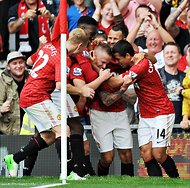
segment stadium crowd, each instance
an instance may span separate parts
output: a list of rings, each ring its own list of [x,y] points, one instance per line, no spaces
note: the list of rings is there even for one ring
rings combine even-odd
[[[85,180],[87,175],[105,176],[109,174],[109,168],[114,158],[114,149],[117,149],[121,162],[121,175],[134,176],[134,168],[132,152],[133,142],[130,124],[138,124],[137,132],[140,152],[149,176],[162,176],[162,167],[168,176],[174,178],[180,177],[174,161],[167,153],[173,131],[174,124],[178,124],[182,127],[178,131],[190,129],[190,0],[73,0],[69,0],[67,6],[68,38],[66,42],[67,58],[67,142],[68,180]],[[60,42],[60,34],[56,26],[60,17],[59,12],[60,0],[0,0],[0,66],[1,70],[0,83],[0,135],[31,135],[31,139],[27,145],[14,154],[6,155],[4,159],[11,176],[17,176],[18,163],[25,159],[24,175],[31,175],[39,151],[55,143],[55,148],[61,160],[61,106],[61,97]],[[90,160],[90,145],[87,139],[83,125],[91,125],[92,134],[101,155],[95,171]]]

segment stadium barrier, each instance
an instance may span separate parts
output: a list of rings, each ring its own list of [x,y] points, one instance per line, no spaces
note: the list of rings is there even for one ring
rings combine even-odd
[[[182,133],[177,133],[175,129],[178,130],[180,128],[179,125],[175,125],[174,133],[172,135],[171,141],[171,145],[168,149],[168,152],[175,161],[181,178],[190,178],[190,133],[180,132]],[[32,173],[33,176],[60,176],[60,171],[59,162],[56,150],[54,144],[48,148],[44,149],[45,150],[39,152],[38,158]],[[12,136],[0,135],[0,175],[7,176],[8,173],[3,162],[2,162],[5,155],[9,153],[14,153],[18,151],[21,147],[26,145],[32,136]],[[146,169],[145,169],[143,160],[140,158],[136,131],[137,125],[131,125],[132,130],[133,134],[133,141],[134,145],[133,150],[133,159],[135,171],[135,176],[147,176]],[[86,129],[88,139],[90,142],[90,155],[92,164],[95,170],[100,157],[100,155],[97,149],[96,145],[92,136],[90,126],[85,126],[85,131]],[[116,150],[115,152],[115,158],[110,168],[110,175],[120,175],[120,161]],[[19,176],[22,176],[23,163],[20,164]],[[166,176],[164,172],[163,170],[164,176]]]

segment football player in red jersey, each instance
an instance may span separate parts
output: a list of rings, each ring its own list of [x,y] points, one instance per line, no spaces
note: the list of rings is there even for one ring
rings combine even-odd
[[[115,58],[118,62],[123,68],[127,68],[130,70],[127,72],[122,74],[122,77],[124,77],[124,83],[122,87],[128,87],[129,83],[134,83],[135,90],[139,100],[140,116],[140,120],[138,130],[138,138],[140,150],[141,155],[145,163],[147,170],[149,176],[162,176],[162,172],[159,164],[162,166],[169,177],[179,177],[178,171],[175,164],[173,160],[170,156],[166,154],[166,150],[170,143],[170,139],[172,132],[175,117],[175,113],[173,105],[167,96],[165,92],[159,75],[155,69],[154,65],[149,61],[145,58],[137,63],[133,62],[134,51],[130,43],[124,40],[121,40],[115,44],[112,50]]]
[[[120,158],[122,162],[121,169],[121,175],[127,175],[134,176],[134,171],[132,161],[132,155],[131,151],[132,145],[132,137],[125,106],[120,98],[124,92],[120,92],[118,88],[113,88],[106,83],[104,82],[98,89],[94,98],[90,103],[92,103],[90,106],[90,117],[92,128],[93,136],[97,142],[98,148],[101,154],[101,159],[98,164],[98,175],[103,176],[108,175],[109,171],[109,167],[113,160],[114,156],[114,148],[117,148]],[[96,71],[92,69],[90,62],[86,62],[84,67],[84,63],[81,67],[78,64],[77,68],[81,70],[79,74],[75,74],[75,71],[71,71],[73,82],[78,85],[80,84],[83,85],[86,83],[91,84],[92,82],[98,75]],[[112,58],[111,49],[108,44],[103,43],[97,46],[94,50],[94,58],[93,60],[95,65],[99,69],[105,69],[107,64],[111,62]],[[115,76],[117,72],[110,65],[110,70]],[[84,71],[86,67],[88,67],[88,71]]]
[[[39,151],[47,147],[55,142],[60,142],[59,138],[61,135],[61,130],[60,113],[58,109],[52,101],[50,96],[56,87],[56,89],[60,90],[61,73],[60,70],[60,39],[58,38],[53,41],[43,45],[38,51],[29,58],[27,62],[33,65],[31,72],[22,91],[21,96],[20,105],[27,113],[32,122],[34,123],[39,133],[39,134],[31,139],[28,144],[18,152],[13,155],[9,155],[5,156],[5,161],[11,176],[17,176],[17,170],[19,162],[23,160],[30,155],[35,151]],[[70,33],[69,38],[66,42],[66,47],[69,55],[75,55],[83,50],[86,46],[89,38],[86,34],[83,29],[77,28]],[[80,162],[84,156],[83,149],[83,143],[82,138],[83,132],[79,130],[76,134],[73,134],[73,147],[76,147],[76,143],[80,142],[81,152],[79,153],[75,153],[76,171],[75,171],[79,178],[77,179],[82,179],[83,173],[83,166]],[[69,93],[76,94],[92,98],[94,94],[94,90],[87,87],[85,91],[75,87],[68,84],[67,87]],[[57,151],[60,156],[60,148],[60,144],[58,144]]]

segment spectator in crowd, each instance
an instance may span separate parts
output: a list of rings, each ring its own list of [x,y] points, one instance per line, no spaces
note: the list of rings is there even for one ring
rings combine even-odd
[[[160,10],[162,6],[162,1],[160,0],[128,0],[122,1],[124,0],[117,0],[118,4],[118,6],[124,18],[125,24],[127,27],[129,31],[129,32],[135,27],[136,23],[135,14],[136,8],[140,5],[145,5],[149,6],[152,10],[152,11],[156,12],[158,17],[159,17]]]
[[[189,68],[188,67],[186,75],[183,81],[183,87],[179,88],[178,87],[177,93],[178,95],[182,95],[183,97],[183,102],[182,111],[183,119],[180,124],[181,126],[181,128],[186,129],[190,128],[190,68]],[[190,67],[190,51],[190,47],[188,47],[187,52],[187,58],[188,66]]]
[[[182,12],[177,19],[175,23],[175,24],[181,28],[186,29],[188,28],[187,21],[187,14],[188,8],[187,6],[183,12],[182,10]]]
[[[1,0],[0,3],[0,68],[5,68],[6,64],[6,59],[9,52],[9,34],[7,25],[8,17],[8,12],[9,8],[20,1],[21,0]]]
[[[69,7],[67,11],[68,27],[69,32],[75,28],[77,28],[79,18],[82,16],[92,16],[94,12],[94,9],[90,8],[85,6],[84,1],[85,0],[73,0],[74,4]]]
[[[123,27],[119,25],[115,25],[117,26],[113,26],[109,32],[108,34],[107,41],[110,47],[112,48],[116,42],[120,41],[118,40],[126,39],[127,35],[128,35],[128,31],[126,27]]]
[[[170,14],[172,12],[180,5],[181,1],[182,0],[163,0],[162,3],[162,7],[160,11],[160,21],[163,28],[166,29],[165,26],[165,22],[167,18]],[[185,30],[187,27],[187,9],[181,13],[177,19],[175,23],[177,25],[180,27],[184,28]]]
[[[146,43],[147,49],[144,49],[144,50],[140,48],[141,49],[134,49],[137,51],[139,50],[140,52],[142,51],[147,52],[155,56],[157,60],[157,62],[155,65],[156,69],[162,68],[164,65],[163,52],[162,48],[165,42],[166,43],[171,42],[175,42],[173,38],[171,36],[159,23],[156,18],[154,14],[150,12],[144,12],[144,14],[139,15],[135,28],[130,32],[129,33],[127,37],[127,41],[128,41],[132,44],[133,44],[138,31],[144,19],[148,16],[149,16],[151,25],[152,25],[154,29],[148,33],[146,40]]]
[[[0,127],[0,134],[7,135],[27,135],[28,132],[24,131],[23,126],[25,120],[27,115],[22,108],[21,109],[19,104],[20,100],[20,94],[25,82],[28,75],[28,71],[25,70],[26,66],[26,62],[25,57],[21,52],[14,51],[10,53],[9,53],[7,57],[7,65],[6,69],[2,72],[0,79],[0,88],[1,92],[0,99],[1,103],[0,108],[1,108]],[[30,175],[36,159],[38,153],[33,153],[31,158],[29,159],[24,161],[24,163],[23,176],[28,175]],[[34,131],[33,134],[34,136]]]
[[[153,30],[153,27],[151,23],[150,24],[151,19],[148,15],[148,12],[153,13],[155,16],[156,20],[158,20],[158,17],[155,12],[153,12],[149,6],[145,5],[139,5],[136,10],[135,15],[137,21],[138,19],[137,23],[138,22],[141,16],[145,14],[146,15],[143,20],[139,29],[137,35],[135,39],[135,43],[136,45],[141,47],[141,48],[145,49],[147,48],[146,43],[146,39],[149,32]]]
[[[177,44],[173,43],[168,43],[164,46],[163,53],[164,57],[165,65],[163,68],[159,69],[158,70],[160,74],[163,85],[165,90],[168,97],[172,102],[174,106],[175,110],[175,124],[180,124],[180,123],[182,120],[182,100],[183,100],[182,96],[180,96],[176,94],[176,90],[177,88],[182,86],[182,83],[185,76],[185,73],[178,70],[178,62],[181,57],[180,49]]]
[[[23,160],[28,156],[35,152],[39,151],[47,147],[55,142],[57,151],[60,158],[61,155],[61,146],[59,137],[61,136],[60,117],[59,111],[52,101],[50,95],[54,91],[55,87],[60,90],[60,38],[58,38],[51,42],[44,45],[34,54],[27,60],[27,63],[31,64],[35,63],[24,87],[21,94],[20,106],[26,111],[29,117],[33,122],[38,130],[39,134],[31,139],[28,144],[18,152],[13,155],[6,155],[5,160],[7,167],[11,176],[16,176],[19,162]],[[66,47],[68,51],[68,55],[80,53],[88,43],[88,38],[85,33],[83,29],[76,29],[70,33],[69,38],[66,43]],[[82,179],[83,167],[83,155],[84,157],[83,148],[83,143],[79,137],[83,135],[82,130],[77,129],[79,132],[73,132],[72,136],[73,138],[73,147],[77,148],[77,152],[73,153],[74,162],[76,162],[75,169],[75,179]],[[67,91],[73,94],[78,94],[89,97],[93,97],[94,91],[87,87],[80,89],[73,87],[75,86],[67,85]],[[38,69],[42,62],[47,65]],[[37,57],[40,55],[40,59]],[[68,122],[69,126],[70,124],[69,120]],[[38,106],[37,108],[34,106]]]
[[[95,7],[95,11],[93,17],[99,24],[98,28],[105,31],[105,32],[107,35],[112,27],[112,26],[117,25],[121,25],[122,27],[126,27],[124,23],[124,21],[119,9],[117,5],[116,0],[104,0],[102,1],[98,0],[94,0]]]
[[[22,123],[24,112],[20,107],[19,103],[20,101],[20,94],[23,87],[28,74],[29,73],[25,70],[26,66],[26,62],[25,57],[22,53],[16,51],[10,52],[7,57],[7,65],[5,69],[1,74],[0,81],[0,93],[1,91],[0,98],[0,134],[11,135],[19,135]]]
[[[43,0],[21,0],[21,1],[10,8],[9,11],[8,28],[10,33],[16,33],[16,41],[15,48],[23,53],[27,58],[34,53],[38,49],[39,45],[39,39],[43,34],[47,39],[47,41],[50,41],[50,36],[49,21],[53,21],[55,18],[53,14],[51,14],[49,10],[47,10],[42,1]]]
[[[181,2],[181,3],[175,11],[170,14],[166,20],[165,25],[167,30],[175,40],[178,45],[179,45],[181,49],[181,53],[183,54],[184,47],[188,44],[190,43],[190,8],[188,8],[187,13],[187,24],[188,28],[186,29],[181,28],[175,24],[176,21],[180,14],[185,10],[187,6],[190,6],[189,1],[190,0],[185,0]]]
[[[121,66],[129,69],[129,71],[122,74],[122,77],[124,77],[124,83],[122,87],[127,87],[131,84],[134,83],[136,93],[139,100],[140,118],[138,130],[138,139],[140,150],[141,155],[145,163],[147,170],[149,176],[162,176],[162,172],[160,166],[161,165],[164,169],[168,176],[175,178],[179,177],[178,171],[175,164],[173,160],[170,156],[166,154],[166,150],[170,143],[170,138],[174,124],[175,114],[174,108],[172,103],[167,96],[165,92],[159,75],[152,63],[145,58],[137,63],[133,62],[134,51],[130,43],[124,40],[122,40],[117,42],[114,46],[112,50],[115,58]]]
[[[178,69],[183,72],[186,72],[189,67],[188,58],[188,54],[187,56],[188,52],[187,50],[190,46],[190,43],[186,45],[183,51],[184,51],[183,54],[184,54],[181,58],[178,63]]]

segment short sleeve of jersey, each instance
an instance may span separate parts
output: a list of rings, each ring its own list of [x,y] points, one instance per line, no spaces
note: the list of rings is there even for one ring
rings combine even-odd
[[[78,63],[74,63],[71,67],[70,72],[70,78],[71,80],[78,79],[85,81],[83,73],[81,68],[79,64]]]
[[[90,60],[86,57],[82,55],[84,54],[78,54],[76,57],[77,61],[79,64],[83,72],[83,73],[86,83],[89,83],[96,79],[98,77],[98,73],[94,70],[93,70]]]
[[[35,53],[30,56],[30,57],[33,63],[35,63],[35,61],[36,61],[38,56],[38,52]]]
[[[148,71],[151,71],[151,69],[149,70],[149,61],[146,59],[144,59],[142,60],[136,64],[132,66],[129,70],[129,71],[126,72],[122,74],[122,78],[123,77],[126,75],[130,76],[132,79],[133,80],[137,79],[137,80],[143,77],[147,72]],[[151,66],[153,66],[152,63]]]

